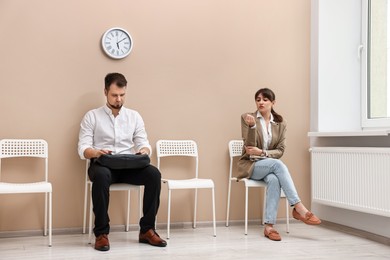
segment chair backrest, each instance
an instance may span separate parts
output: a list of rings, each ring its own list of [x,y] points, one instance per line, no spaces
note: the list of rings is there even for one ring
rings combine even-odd
[[[163,157],[181,156],[190,157],[194,157],[196,161],[196,165],[195,174],[197,179],[198,177],[198,151],[196,142],[192,140],[158,140],[156,144],[157,160],[157,168],[161,169],[160,168],[160,158]]]
[[[234,157],[237,157],[242,155],[242,151],[244,143],[243,140],[231,140],[228,145],[229,147],[230,163],[229,174],[229,178],[232,178],[233,164]]]
[[[229,141],[229,151],[230,157],[235,157],[240,156],[242,155],[242,151],[244,143],[243,140],[233,140]]]
[[[0,142],[0,169],[1,167],[1,159],[5,158],[22,157],[30,157],[41,158],[45,159],[45,181],[48,181],[48,145],[46,141],[41,139],[2,139]]]
[[[48,146],[46,141],[41,139],[2,139],[0,142],[0,158],[21,157],[31,157],[48,158]]]

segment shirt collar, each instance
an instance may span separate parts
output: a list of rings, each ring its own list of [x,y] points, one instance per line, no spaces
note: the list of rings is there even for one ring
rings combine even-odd
[[[259,118],[263,118],[263,117],[259,111],[257,111],[257,113],[256,117]],[[274,117],[272,113],[271,112],[270,121],[270,122],[274,123]]]
[[[112,115],[112,111],[108,106],[106,103],[103,107],[104,111],[109,115]],[[122,107],[119,111],[118,113],[119,115],[122,109],[123,107],[124,109],[123,105]]]

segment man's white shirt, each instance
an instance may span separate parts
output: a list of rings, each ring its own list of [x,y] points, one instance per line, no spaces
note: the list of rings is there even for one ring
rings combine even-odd
[[[78,151],[80,158],[85,159],[84,152],[87,148],[99,149],[104,149],[112,151],[112,154],[133,154],[139,151],[142,147],[147,147],[151,154],[152,149],[147,138],[147,134],[145,129],[144,122],[141,116],[137,111],[123,107],[120,110],[118,115],[115,118],[110,108],[105,105],[102,107],[88,111],[81,122],[79,136]]]

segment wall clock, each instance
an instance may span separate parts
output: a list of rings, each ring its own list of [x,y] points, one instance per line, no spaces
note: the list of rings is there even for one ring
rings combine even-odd
[[[131,36],[127,31],[123,29],[118,27],[114,27],[109,29],[103,34],[101,42],[104,52],[111,58],[116,59],[120,59],[124,58],[129,55],[131,51],[133,46],[133,42]]]

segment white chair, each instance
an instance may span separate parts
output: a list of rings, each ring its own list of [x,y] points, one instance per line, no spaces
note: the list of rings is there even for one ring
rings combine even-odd
[[[214,236],[216,236],[215,202],[214,185],[213,180],[209,179],[198,179],[198,151],[196,142],[192,140],[160,140],[156,142],[157,158],[157,166],[159,170],[160,168],[161,158],[166,157],[193,157],[195,160],[195,178],[189,179],[179,179],[175,180],[171,179],[162,179],[162,182],[167,184],[168,190],[168,210],[167,233],[167,237],[169,240],[170,232],[170,219],[171,197],[171,191],[181,189],[195,189],[194,215],[193,228],[196,228],[197,200],[197,189],[202,189],[206,188],[211,189],[212,195],[213,224],[214,232]]]
[[[229,173],[228,198],[227,203],[227,209],[226,226],[229,226],[230,203],[231,189],[231,182],[243,182],[245,186],[245,235],[247,235],[248,217],[248,194],[249,188],[253,188],[257,187],[264,188],[263,214],[262,219],[262,224],[264,225],[265,214],[266,204],[266,194],[267,184],[263,181],[259,181],[253,180],[246,178],[238,180],[236,177],[232,177],[233,165],[234,157],[238,157],[242,155],[243,146],[244,144],[242,140],[230,140],[229,144],[230,164]],[[289,204],[286,198],[286,232],[289,233]],[[282,189],[281,193],[281,197],[286,197]]]
[[[142,186],[129,184],[125,183],[115,183],[110,185],[110,191],[127,191],[127,212],[125,230],[126,232],[129,231],[130,213],[130,192],[133,190],[138,191],[139,205],[139,219],[142,215],[142,201],[141,190]],[[88,197],[88,193],[90,193],[89,210],[89,229],[88,227],[89,235],[89,243],[91,243],[92,231],[92,224],[93,206],[91,193],[92,191],[92,183],[89,179],[88,175],[88,171],[90,160],[86,160],[85,175],[85,185],[84,204],[83,227],[83,235],[86,231],[86,219],[87,209]]]
[[[19,183],[1,182],[1,173],[0,176],[0,194],[38,193],[45,193],[44,225],[44,234],[45,236],[49,235],[49,246],[52,247],[52,186],[48,179],[48,145],[45,140],[37,139],[4,139],[0,141],[0,174],[1,172],[1,165],[2,159],[19,157],[20,158],[38,158],[44,160],[44,176],[42,176],[42,181],[38,182],[29,182]]]

